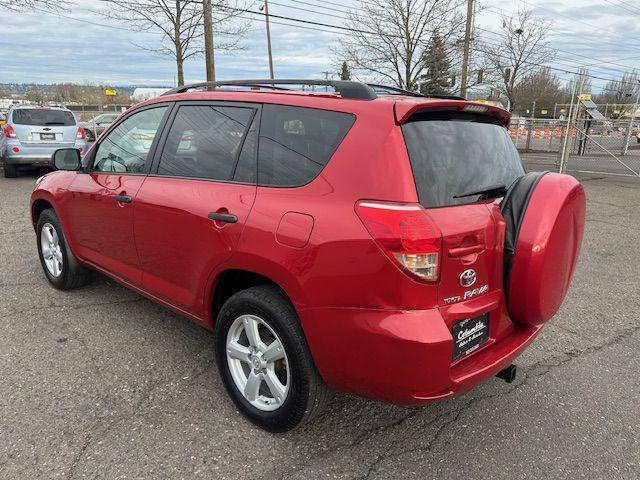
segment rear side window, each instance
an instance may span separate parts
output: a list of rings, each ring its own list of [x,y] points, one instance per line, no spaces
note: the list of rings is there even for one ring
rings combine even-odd
[[[258,163],[258,184],[266,186],[294,187],[304,185],[314,179],[327,164],[355,121],[355,116],[351,114],[307,108],[276,105],[263,105],[260,131]]]
[[[518,154],[505,128],[488,117],[473,115],[443,112],[415,115],[402,129],[411,164],[420,203],[426,208],[456,205],[476,202],[482,199],[481,195],[458,197],[468,193],[502,186],[509,187],[524,171]]]
[[[15,109],[12,115],[12,120],[14,124],[38,126],[44,126],[48,125],[55,126],[72,126],[76,124],[75,118],[71,112],[66,110],[34,109]]]
[[[212,105],[186,105],[179,108],[168,135],[162,153],[158,170],[158,175],[198,178],[226,181],[233,179],[244,140],[256,110],[251,108],[218,106]]]

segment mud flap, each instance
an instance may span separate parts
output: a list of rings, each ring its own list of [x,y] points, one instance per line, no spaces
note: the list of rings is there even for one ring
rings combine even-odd
[[[572,176],[546,172],[531,172],[520,178],[508,191],[501,204],[501,212],[507,224],[505,239],[505,249],[503,279],[507,306],[512,320],[529,325],[539,325],[549,320],[558,310],[568,290],[579,253],[584,230],[586,203],[584,190],[581,184]]]

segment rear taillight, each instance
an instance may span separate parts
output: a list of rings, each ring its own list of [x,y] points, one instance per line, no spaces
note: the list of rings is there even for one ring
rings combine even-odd
[[[7,124],[4,128],[4,133],[6,138],[17,138],[17,135],[13,127],[12,126]]]
[[[77,140],[83,140],[87,137],[85,137],[85,132],[83,128],[79,127],[77,132],[76,139]]]
[[[400,266],[405,271],[418,279],[425,281],[438,281],[439,265],[442,247],[442,240],[441,233],[423,208],[417,204],[403,204],[367,201],[361,201],[356,204],[356,212],[370,234],[388,256]]]

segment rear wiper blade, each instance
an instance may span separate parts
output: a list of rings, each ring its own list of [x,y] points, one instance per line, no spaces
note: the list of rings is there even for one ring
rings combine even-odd
[[[490,186],[469,192],[461,194],[457,194],[453,196],[454,199],[458,198],[462,198],[477,195],[482,195],[488,198],[490,194],[496,194],[497,196],[504,195],[507,191],[507,187],[503,184],[499,184],[501,185]]]
[[[48,125],[65,125],[65,123],[63,122],[46,122],[43,124]]]

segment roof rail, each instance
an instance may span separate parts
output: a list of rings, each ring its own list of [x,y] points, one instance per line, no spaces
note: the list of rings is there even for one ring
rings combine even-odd
[[[363,83],[354,81],[332,80],[302,79],[262,79],[258,80],[235,80],[197,83],[178,87],[166,92],[161,96],[184,93],[190,90],[201,88],[214,88],[228,86],[239,86],[277,90],[291,90],[287,88],[279,87],[277,85],[325,86],[331,87],[344,98],[366,100],[372,100],[378,97],[375,92],[370,86]]]
[[[396,87],[368,83],[366,84],[374,89],[386,91],[391,92],[398,94],[412,96],[416,97],[435,98],[442,99],[463,100],[467,100],[463,97],[454,95],[438,94],[424,94],[403,89]]]

